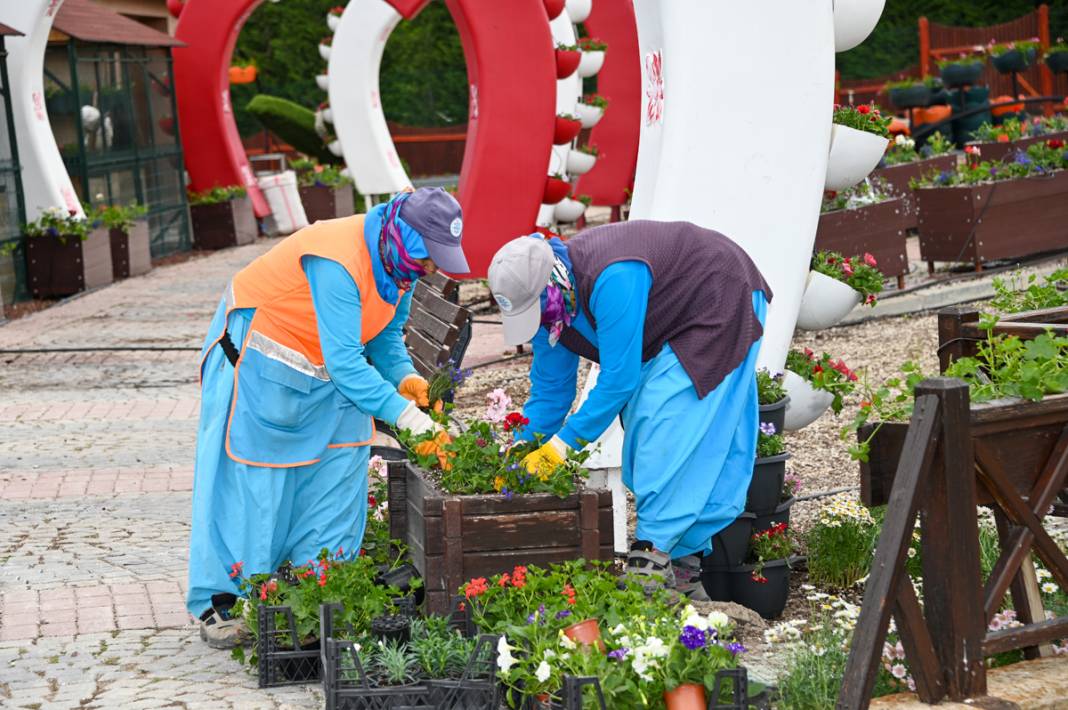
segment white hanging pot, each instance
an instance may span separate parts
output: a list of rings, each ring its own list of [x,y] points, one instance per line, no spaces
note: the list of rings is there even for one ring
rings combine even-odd
[[[583,202],[569,198],[565,198],[555,205],[554,216],[556,221],[568,223],[575,221],[584,214],[586,207]]]
[[[588,51],[582,51],[582,56],[577,71],[578,77],[585,78],[591,77],[598,73],[604,64],[605,54],[605,50],[592,50]]]
[[[322,91],[327,92],[329,89],[329,80],[327,74],[320,74],[315,77],[316,83],[318,88]]]
[[[597,156],[581,152],[577,150],[571,150],[568,155],[566,165],[566,172],[571,175],[575,176],[582,175],[590,171],[594,166],[597,160]]]
[[[319,53],[322,59],[328,62],[330,57],[331,46],[323,44],[319,44],[318,47]]]
[[[835,52],[842,52],[852,49],[862,43],[870,34],[878,23],[884,8],[885,0],[833,0],[833,14],[835,38]]]
[[[547,228],[552,226],[555,218],[555,210],[556,204],[547,204],[543,203],[539,206],[539,210],[534,224],[538,227],[543,227]]]
[[[327,145],[327,147],[332,154],[336,156],[341,157],[343,154],[342,146],[339,140],[334,140]]]
[[[872,133],[836,124],[832,126],[832,138],[824,189],[836,191],[840,191],[850,188],[864,180],[877,166],[884,154],[889,142],[887,138]]]
[[[340,21],[340,15],[336,15],[332,13],[329,13],[326,19],[328,28],[333,32],[336,32],[338,25]]]
[[[333,116],[331,108],[325,108],[321,110],[322,119],[327,122],[333,123]]]
[[[808,381],[790,370],[784,370],[783,384],[789,397],[786,407],[784,429],[788,431],[797,431],[812,423],[822,415],[831,405],[834,399],[833,395],[828,392],[814,389]]]
[[[590,14],[592,9],[592,0],[566,0],[566,11],[571,22],[577,24],[584,22]]]
[[[813,271],[809,275],[807,286],[803,295],[797,321],[797,327],[807,330],[818,330],[832,327],[842,320],[861,300],[861,294],[847,284],[819,272]]]
[[[600,121],[604,114],[604,108],[579,102],[576,104],[575,111],[581,122],[583,128],[592,128]]]

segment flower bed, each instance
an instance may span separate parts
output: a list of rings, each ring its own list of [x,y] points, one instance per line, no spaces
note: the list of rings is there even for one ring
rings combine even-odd
[[[191,192],[189,195],[194,244],[198,249],[218,249],[252,243],[257,235],[257,225],[251,201],[246,195],[243,187],[236,186],[222,188],[218,187],[201,193]]]
[[[998,126],[985,123],[974,132],[975,141],[968,143],[978,149],[983,160],[1003,161],[1019,150],[1026,151],[1030,146],[1052,140],[1068,141],[1068,117],[1057,115],[1047,118],[1041,116],[1024,122],[1014,118],[1008,119]]]
[[[89,217],[92,221],[107,230],[111,246],[112,272],[116,280],[147,273],[151,268],[150,240],[147,222],[141,219],[146,212],[146,208],[135,203],[128,206],[114,205],[101,205],[92,210]]]
[[[328,165],[321,165],[316,161],[308,159],[290,160],[290,166],[297,172],[300,198],[309,222],[346,217],[355,214],[355,202],[353,192],[352,181],[342,175],[336,167]]]
[[[52,298],[69,296],[84,290],[107,285],[113,281],[113,272],[110,235],[106,229],[94,229],[91,221],[71,215],[59,208],[50,208],[37,220],[27,225],[25,243],[28,284],[33,298]]]
[[[845,254],[872,254],[884,276],[902,278],[909,270],[906,248],[907,231],[917,222],[904,198],[892,198],[850,208],[833,209],[822,213],[819,220],[815,244],[816,250],[839,252]]]
[[[955,145],[943,137],[941,133],[935,133],[923,147],[917,150],[913,141],[900,135],[884,158],[883,165],[875,170],[872,177],[885,182],[887,192],[897,195],[904,200],[907,213],[910,218],[909,229],[915,229],[917,225],[917,209],[911,183],[932,172],[940,172],[954,169],[959,159],[958,154],[954,153]]]

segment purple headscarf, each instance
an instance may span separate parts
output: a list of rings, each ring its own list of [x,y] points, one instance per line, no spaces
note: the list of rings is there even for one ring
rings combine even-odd
[[[400,290],[405,291],[410,290],[413,281],[426,274],[426,271],[419,262],[412,258],[405,247],[399,227],[396,222],[402,205],[411,196],[411,192],[404,192],[393,198],[386,208],[382,224],[382,231],[379,241],[379,251],[384,270]]]

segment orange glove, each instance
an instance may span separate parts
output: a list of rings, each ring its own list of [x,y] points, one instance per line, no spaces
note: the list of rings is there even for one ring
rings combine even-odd
[[[427,408],[430,406],[429,399],[429,384],[426,379],[416,374],[412,374],[405,377],[399,384],[397,389],[399,394],[405,398],[414,402],[421,408]]]
[[[442,430],[437,433],[434,438],[420,443],[414,447],[415,453],[421,456],[428,456],[433,455],[437,457],[441,469],[445,471],[451,470],[452,466],[450,459],[455,456],[455,452],[447,451],[444,447],[452,442],[452,438],[447,431]]]

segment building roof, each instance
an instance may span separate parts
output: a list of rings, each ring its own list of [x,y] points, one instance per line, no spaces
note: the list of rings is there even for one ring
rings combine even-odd
[[[89,42],[160,47],[184,46],[183,42],[89,0],[65,0],[58,11],[53,24],[54,29],[76,39]]]
[[[23,36],[23,33],[7,25],[0,23],[0,36]]]

